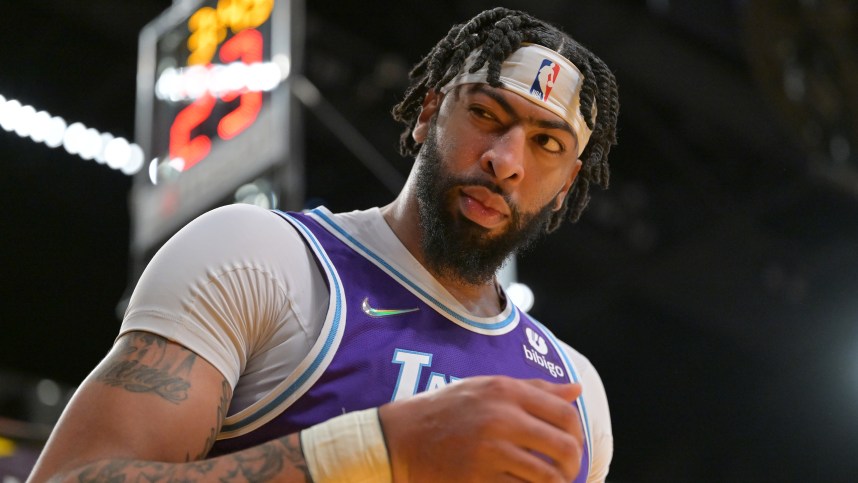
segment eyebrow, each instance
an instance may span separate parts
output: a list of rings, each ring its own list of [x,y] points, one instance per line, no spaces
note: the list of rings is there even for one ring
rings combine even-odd
[[[481,93],[491,98],[510,116],[516,118],[522,118],[502,95],[496,92],[496,90],[487,88],[485,84],[475,84],[471,91]],[[537,119],[530,121],[541,128],[550,129],[556,129],[563,130],[571,134],[575,139],[577,144],[578,140],[577,134],[571,128],[567,122],[563,120]]]

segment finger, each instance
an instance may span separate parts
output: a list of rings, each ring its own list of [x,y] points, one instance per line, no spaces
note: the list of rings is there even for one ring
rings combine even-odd
[[[481,392],[491,395],[493,402],[506,401],[514,405],[508,408],[512,411],[503,419],[504,423],[495,425],[495,434],[521,448],[536,451],[549,457],[549,463],[557,466],[558,470],[573,477],[577,474],[583,449],[583,434],[579,413],[571,401],[582,392],[579,384],[555,384],[541,380],[519,380],[506,377],[497,376],[477,378],[460,383],[459,389],[465,388],[464,384],[469,383]]]
[[[564,473],[549,460],[526,449],[505,442],[498,448],[502,451],[497,461],[502,461],[503,469],[506,473],[501,477],[492,481],[503,481],[518,482],[522,481],[531,482],[548,482],[567,483],[573,480],[577,473],[573,475]]]
[[[524,447],[531,449],[547,456],[555,463],[563,474],[574,478],[578,473],[583,452],[584,434],[582,422],[577,408],[563,397],[558,397],[558,394],[573,396],[581,391],[580,385],[576,384],[557,385],[542,381],[524,381],[529,389],[523,390],[518,403],[532,418],[520,420],[520,426],[516,428],[515,441]]]
[[[578,383],[563,383],[561,384],[549,382],[541,379],[530,379],[522,381],[531,386],[552,394],[565,400],[570,402],[578,398],[582,393],[582,386]]]
[[[528,480],[523,479],[511,474],[503,474],[495,477],[492,481],[496,482],[505,483],[528,483]]]
[[[581,386],[577,384],[554,384],[539,380],[524,381],[524,389],[519,392],[518,402],[525,411],[535,417],[547,423],[571,434],[577,433],[580,428],[580,417],[576,408],[572,403],[581,392]]]
[[[508,434],[502,434],[501,439],[508,441],[529,453],[533,452],[546,463],[555,467],[567,479],[564,481],[571,481],[579,472],[583,455],[584,441],[583,432],[569,432],[556,427],[534,417],[526,417],[503,429]]]

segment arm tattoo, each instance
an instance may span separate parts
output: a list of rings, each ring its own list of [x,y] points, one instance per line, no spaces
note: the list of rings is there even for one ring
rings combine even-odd
[[[313,483],[300,446],[299,435],[295,433],[242,451],[205,460],[168,463],[114,459],[97,461],[74,470],[64,481],[77,481],[81,483],[109,483],[142,482],[187,483],[201,481],[240,482],[264,482],[282,478],[292,481]],[[187,399],[191,385],[189,376],[197,357],[194,353],[159,336],[143,332],[132,332],[123,338],[122,345],[109,358],[96,375],[96,380],[111,386],[123,388],[128,391],[153,393],[177,405]],[[229,407],[232,391],[228,382],[222,379],[222,394],[218,405],[215,426],[211,428],[203,450],[195,459],[204,458],[213,446]],[[186,460],[190,460],[190,454],[186,454]]]
[[[210,429],[210,434],[205,443],[203,451],[192,460],[200,460],[206,457],[216,441],[218,433],[219,433],[226,415],[229,405],[232,391],[228,381],[224,379],[222,382],[222,392],[218,407],[217,406],[216,426]],[[191,461],[189,455],[188,456],[188,461]]]
[[[314,483],[306,462],[301,446],[299,433],[295,433],[279,439],[278,442],[283,446],[285,457],[291,466],[302,473],[305,482],[310,483]]]
[[[301,481],[313,483],[301,451],[298,434],[293,434],[237,453],[208,460],[179,464],[173,464],[120,460],[111,460],[96,462],[78,470],[75,479],[80,483],[114,483],[137,482],[188,483],[202,481],[237,482],[266,482],[282,476],[297,478],[289,481]]]
[[[191,384],[188,378],[197,356],[192,352],[180,346],[170,346],[165,338],[152,334],[137,332],[124,337],[124,346],[97,375],[97,380],[114,387],[121,387],[132,392],[153,393],[172,403],[177,404],[187,399]]]

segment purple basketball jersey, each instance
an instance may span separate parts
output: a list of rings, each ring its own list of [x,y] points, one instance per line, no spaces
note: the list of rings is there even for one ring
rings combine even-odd
[[[464,378],[481,375],[506,375],[518,378],[539,378],[552,382],[579,381],[574,367],[552,334],[540,324],[515,307],[505,320],[490,324],[471,320],[448,308],[386,261],[382,254],[374,252],[352,237],[322,210],[313,210],[312,215],[276,212],[296,228],[315,255],[320,269],[327,278],[330,295],[329,313],[317,343],[295,372],[263,401],[228,418],[210,455],[229,453],[295,432],[345,413],[375,407],[425,391],[438,389]],[[590,465],[589,427],[583,402],[580,397],[575,403],[581,414],[586,436],[581,471],[575,482],[585,482]]]

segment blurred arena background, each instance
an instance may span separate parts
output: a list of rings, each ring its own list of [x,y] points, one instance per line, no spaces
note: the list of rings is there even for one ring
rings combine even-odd
[[[218,1],[0,0],[3,22],[0,32],[0,270],[0,482],[22,481],[72,390],[109,349],[117,330],[124,301],[149,256],[184,220],[226,202],[254,202],[292,209],[324,204],[337,212],[388,203],[411,166],[395,152],[400,129],[387,114],[406,86],[408,69],[456,22],[497,4],[526,10],[560,25],[603,58],[616,73],[620,87],[620,144],[612,153],[612,189],[596,194],[581,222],[567,225],[516,261],[514,277],[534,294],[531,313],[593,361],[606,384],[614,424],[615,454],[609,482],[794,481],[853,481],[858,472],[858,167],[858,2],[851,0],[576,0],[539,2],[463,0],[362,2],[275,0],[273,13],[254,26],[261,36],[231,54],[217,50],[221,62],[259,61],[280,73],[244,106],[258,117],[240,118],[232,133],[216,133],[215,123],[185,126],[189,138],[205,130],[213,141],[210,154],[178,167],[167,154],[171,127],[189,101],[174,93],[157,97],[155,79],[170,67],[175,79],[188,72],[188,16]],[[205,110],[203,118],[224,117],[242,104],[237,100]],[[229,31],[214,46],[219,50],[240,34]],[[172,25],[162,13],[173,7]]]

